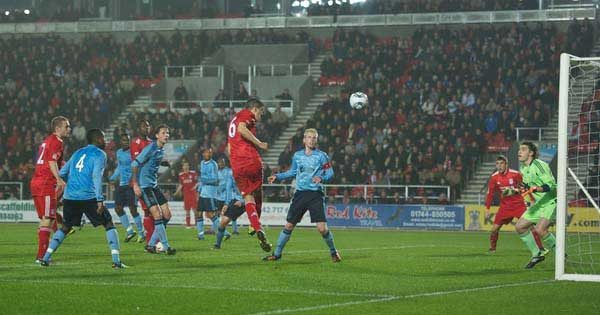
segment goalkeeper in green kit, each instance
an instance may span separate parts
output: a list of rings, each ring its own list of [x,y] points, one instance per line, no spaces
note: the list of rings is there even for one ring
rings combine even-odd
[[[538,149],[534,143],[530,142],[522,142],[519,147],[518,157],[521,164],[520,168],[523,178],[523,185],[521,191],[527,202],[528,198],[532,203],[516,224],[516,230],[522,240],[531,252],[532,258],[525,268],[530,269],[545,259],[545,255],[552,249],[554,249],[556,241],[555,236],[549,231],[549,227],[555,222],[557,202],[556,185],[556,181],[547,163],[538,159]],[[537,245],[530,229],[532,225],[535,225],[534,229],[542,240],[544,247],[540,249]]]

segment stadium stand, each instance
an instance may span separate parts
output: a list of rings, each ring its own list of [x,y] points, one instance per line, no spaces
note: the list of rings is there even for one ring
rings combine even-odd
[[[31,36],[15,36],[0,39],[0,46],[3,52],[0,58],[1,77],[0,100],[0,118],[2,134],[7,136],[0,141],[0,181],[17,181],[28,182],[33,170],[33,161],[38,145],[47,133],[48,116],[63,115],[71,119],[74,134],[65,146],[66,157],[85,142],[84,136],[86,128],[98,127],[106,128],[114,117],[139,94],[162,79],[164,66],[170,64],[199,64],[204,56],[216,50],[220,45],[232,43],[255,44],[293,43],[310,41],[309,37],[304,33],[289,35],[281,33],[275,34],[272,30],[256,31],[245,30],[237,32],[190,32],[186,34],[175,32],[167,36],[157,33],[137,35],[132,41],[118,41],[113,35],[87,35],[80,41],[70,40],[56,35],[43,37]],[[173,133],[176,138],[192,138],[194,134],[204,129],[179,128],[179,116],[166,116],[177,130]],[[269,129],[265,133],[266,138],[275,136],[276,129]],[[7,199],[15,196],[14,188],[7,188]],[[113,154],[114,142],[108,146],[109,155]],[[25,195],[28,195],[28,185],[24,185]],[[44,55],[54,56],[45,61]]]
[[[325,45],[332,50],[331,57],[322,63],[320,85],[342,84],[344,92],[329,99],[307,124],[332,133],[321,133],[321,147],[333,157],[338,174],[334,183],[442,185],[451,185],[453,201],[460,193],[460,189],[485,152],[503,151],[515,138],[514,127],[538,127],[546,125],[555,109],[557,73],[556,61],[562,48],[582,56],[591,49],[592,26],[589,21],[572,23],[565,35],[550,26],[527,26],[521,23],[502,27],[480,26],[449,30],[444,28],[418,29],[408,38],[379,38],[363,32],[339,29]],[[131,42],[121,42],[109,35],[88,35],[80,43],[54,35],[41,40],[34,36],[0,39],[3,88],[0,92],[2,131],[8,136],[0,140],[0,180],[27,182],[33,168],[32,161],[37,145],[45,135],[47,116],[62,114],[72,118],[73,136],[67,147],[67,155],[82,143],[86,126],[106,127],[111,118],[152,82],[161,78],[163,66],[169,64],[195,64],[224,43],[262,44],[313,41],[305,32],[292,36],[272,30],[256,31],[244,30],[237,32],[175,32],[168,36],[157,34],[140,34]],[[143,115],[152,121],[161,120],[173,127],[172,139],[197,139],[200,147],[211,145],[222,153],[226,123],[232,112],[217,108],[214,115],[199,112],[158,114],[148,111],[129,118],[133,120]],[[372,95],[368,121],[363,122],[359,113],[346,110],[348,91],[363,90]],[[265,124],[276,128],[259,127],[259,136],[268,141],[274,139],[287,123],[275,123],[272,117]],[[289,168],[288,156],[302,143],[297,135],[290,140],[289,148],[282,152],[278,169]],[[393,198],[394,192],[381,190],[369,195],[377,200]],[[424,190],[406,203],[435,192]],[[39,56],[50,53],[54,56],[52,60],[41,62]],[[191,153],[192,166],[197,164],[197,154]],[[6,191],[7,199],[15,196],[15,191]],[[29,54],[23,54],[23,47],[30,47]],[[517,58],[508,58],[513,51],[517,51]],[[448,201],[435,193],[443,204]],[[115,147],[113,142],[109,148],[109,155]],[[339,193],[353,196],[351,191]],[[405,121],[413,122],[410,129]]]
[[[440,29],[418,30],[409,38],[378,38],[361,32],[339,30],[334,34],[332,56],[323,62],[321,85],[342,82],[346,91],[366,91],[371,96],[371,107],[360,112],[345,110],[348,94],[344,92],[340,98],[330,98],[306,125],[322,130],[332,130],[331,134],[320,135],[321,147],[332,156],[335,167],[341,174],[335,178],[338,184],[346,184],[451,185],[453,198],[460,196],[460,188],[484,155],[489,152],[504,152],[516,138],[515,127],[544,127],[557,109],[558,56],[562,49],[575,49],[583,55],[591,49],[592,28],[590,22],[572,22],[566,35],[550,27],[536,26],[532,28],[522,24],[498,28],[487,27],[456,30]],[[299,134],[290,140],[290,148],[281,154],[279,167],[286,168],[290,153],[302,146]],[[381,190],[377,193],[383,198],[391,193]],[[587,40],[587,44],[582,47],[574,45]],[[517,58],[508,58],[514,52],[519,52]]]
[[[425,13],[436,12],[479,11],[520,10],[538,9],[538,1],[501,1],[495,0],[481,1],[459,0],[418,0],[414,1],[408,0],[377,0],[361,4],[352,4],[345,2],[338,4],[337,1],[330,4],[325,3],[317,4],[311,4],[307,10],[309,15],[313,16],[326,15],[359,15],[382,14]]]

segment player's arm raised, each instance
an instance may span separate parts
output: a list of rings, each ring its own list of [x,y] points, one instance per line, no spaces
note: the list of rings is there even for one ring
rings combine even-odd
[[[249,141],[255,145],[257,147],[264,150],[268,150],[268,144],[259,140],[247,127],[245,122],[240,122],[238,125],[238,131],[243,138]]]

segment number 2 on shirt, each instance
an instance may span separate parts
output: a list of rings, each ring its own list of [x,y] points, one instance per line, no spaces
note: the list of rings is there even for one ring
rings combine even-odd
[[[41,146],[40,149],[39,157],[37,161],[37,164],[44,164],[44,159],[43,159],[45,151],[46,145],[45,141]]]

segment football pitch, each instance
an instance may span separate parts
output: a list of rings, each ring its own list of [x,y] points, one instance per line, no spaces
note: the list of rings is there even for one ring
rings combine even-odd
[[[560,314],[600,314],[600,283],[554,282],[554,259],[550,258],[532,270],[523,269],[530,256],[516,235],[508,232],[501,233],[496,255],[487,254],[488,234],[469,232],[420,232],[381,230],[355,230],[333,229],[335,240],[343,260],[337,264],[332,263],[326,246],[315,229],[298,229],[294,231],[281,261],[264,262],[256,239],[249,236],[241,229],[242,233],[225,242],[221,250],[211,250],[214,236],[209,235],[205,241],[195,239],[195,232],[175,225],[168,228],[170,242],[178,251],[176,256],[146,254],[139,243],[121,243],[122,261],[131,267],[125,270],[113,270],[103,229],[89,226],[68,237],[53,257],[54,263],[46,269],[33,263],[37,243],[36,226],[32,224],[2,224],[0,244],[0,301],[3,314],[182,314],[280,314]],[[272,227],[266,230],[271,242],[275,242],[281,227]],[[119,234],[122,239],[125,233],[119,226]]]

